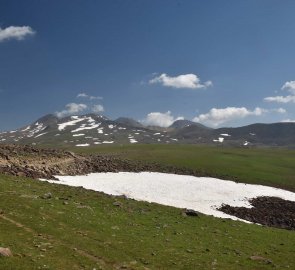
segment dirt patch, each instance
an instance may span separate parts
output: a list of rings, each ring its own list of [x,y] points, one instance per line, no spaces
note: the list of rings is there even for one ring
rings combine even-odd
[[[238,207],[233,207],[229,205],[224,205],[217,210],[219,210],[227,214],[235,216],[242,219],[247,220],[251,222],[273,227],[291,230],[295,230],[295,202],[286,200],[280,198],[274,197],[259,197],[251,199],[250,202],[253,207],[252,208]]]

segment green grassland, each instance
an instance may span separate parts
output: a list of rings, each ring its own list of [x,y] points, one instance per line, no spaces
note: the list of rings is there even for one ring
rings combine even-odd
[[[148,162],[155,162],[167,165],[172,165],[180,167],[184,167],[227,179],[233,179],[237,181],[246,183],[267,185],[287,189],[295,192],[295,151],[276,148],[239,148],[221,147],[188,145],[129,145],[115,146],[103,146],[87,148],[75,148],[71,150],[87,153],[96,153],[117,155],[126,158]]]
[[[212,216],[189,217],[183,216],[181,209],[143,202],[139,202],[121,197],[115,197],[77,187],[62,186],[25,178],[0,175],[0,214],[0,243],[1,247],[9,247],[15,256],[7,258],[0,257],[0,270],[59,269],[221,269],[295,269],[295,232],[211,217]],[[229,176],[243,182],[258,183],[285,187],[293,191],[295,187],[295,151],[272,149],[239,149],[191,146],[135,145],[137,146],[116,146],[76,149],[84,152],[117,155],[134,160],[141,160],[147,162],[157,162]],[[42,196],[50,191],[52,198],[42,200]],[[257,260],[250,259],[251,256],[259,256]]]
[[[3,214],[0,219],[0,246],[10,247],[15,257],[5,258],[0,258],[0,269],[134,269],[285,269],[295,269],[295,235],[293,231],[274,229],[206,216],[196,217],[184,217],[179,209],[109,196],[80,188],[61,186],[24,178],[0,176],[0,201]],[[52,193],[52,199],[41,199],[42,195],[48,192]],[[254,255],[260,256],[266,259],[256,261],[249,258]],[[119,207],[113,204],[118,201]]]

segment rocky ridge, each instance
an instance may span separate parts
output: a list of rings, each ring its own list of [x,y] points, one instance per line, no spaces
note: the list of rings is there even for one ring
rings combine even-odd
[[[53,175],[80,175],[97,172],[111,172],[126,171],[131,172],[150,171],[159,172],[180,174],[200,176],[209,176],[205,172],[199,171],[194,171],[189,169],[170,166],[166,166],[155,163],[142,163],[107,155],[98,155],[94,154],[90,155],[86,155],[78,154],[68,151],[53,149],[38,148],[28,145],[0,145],[0,173],[5,174],[34,178],[55,179]]]

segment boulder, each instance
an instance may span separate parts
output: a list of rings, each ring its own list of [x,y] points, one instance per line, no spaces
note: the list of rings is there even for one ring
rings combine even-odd
[[[188,216],[199,217],[200,213],[194,210],[190,209],[184,209],[183,214],[184,216]]]

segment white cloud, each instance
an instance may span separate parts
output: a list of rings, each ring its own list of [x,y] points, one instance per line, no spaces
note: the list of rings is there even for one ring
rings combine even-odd
[[[271,110],[274,112],[280,113],[283,114],[288,112],[283,108],[279,108]]]
[[[287,96],[278,96],[268,97],[264,98],[264,101],[270,102],[285,103],[291,103],[291,102],[295,103],[295,95],[289,95]]]
[[[289,123],[287,122],[291,123],[295,123],[295,120],[287,119],[285,119],[280,122]]]
[[[295,95],[295,81],[290,81],[286,82],[282,87],[281,90],[286,90]]]
[[[9,27],[2,29],[0,26],[0,42],[2,42],[6,40],[14,39],[18,40],[22,40],[26,37],[32,35],[33,35],[36,33],[31,27],[27,26],[9,26]]]
[[[164,86],[176,88],[182,88],[197,89],[206,88],[211,86],[214,84],[210,81],[206,81],[205,83],[201,83],[201,82],[197,75],[193,74],[186,74],[173,77],[168,76],[168,75],[164,73],[160,75],[155,77],[148,82],[151,84],[161,84]]]
[[[244,107],[229,107],[225,108],[221,108],[221,109],[216,108],[212,108],[208,113],[199,115],[193,119],[194,122],[198,122],[210,125],[215,127],[227,122],[238,119],[244,118],[251,115],[259,116],[263,114],[264,113],[269,112],[266,110],[258,107],[251,111]]]
[[[173,117],[170,111],[168,111],[164,113],[158,112],[152,112],[148,114],[147,115],[145,119],[141,121],[143,124],[148,125],[164,127],[167,127],[171,125],[174,121],[178,120],[182,120],[184,119],[183,117],[179,117],[175,118]]]
[[[56,115],[59,117],[63,117],[65,116],[74,114],[79,113],[86,110],[89,107],[85,104],[70,103],[65,106],[65,110],[59,111],[61,112],[56,112]]]
[[[89,96],[85,93],[79,93],[77,96],[77,98],[85,98]]]
[[[291,93],[291,95],[283,96],[274,96],[266,97],[265,96],[264,101],[269,102],[286,103],[295,103],[295,81],[288,81],[284,83],[284,84],[281,88],[281,90],[285,90]]]
[[[102,105],[98,104],[94,105],[93,105],[91,109],[92,109],[92,112],[96,113],[100,113],[104,111],[104,107]]]
[[[102,97],[98,96],[92,96],[87,94],[83,92],[84,93],[79,93],[77,96],[77,98],[85,98],[91,100],[99,100],[103,99]]]

